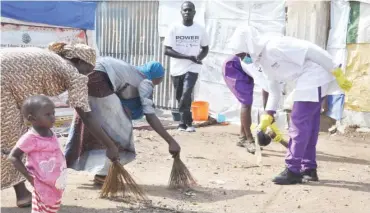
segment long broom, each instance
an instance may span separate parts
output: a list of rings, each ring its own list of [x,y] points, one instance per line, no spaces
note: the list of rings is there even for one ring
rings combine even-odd
[[[100,195],[103,198],[112,198],[121,193],[122,199],[127,195],[132,195],[136,200],[141,201],[147,201],[148,199],[144,192],[135,181],[119,161],[115,161],[111,163],[107,176],[104,181]],[[128,118],[132,118],[126,107],[123,107],[125,113]],[[132,139],[132,133],[131,131],[129,138]]]
[[[146,201],[147,198],[144,192],[135,181],[132,177],[123,166],[120,162],[116,161],[112,162],[107,176],[102,187],[101,196],[103,198],[111,198],[116,196],[120,193],[123,198],[127,195],[131,195],[138,200]]]
[[[193,177],[188,169],[182,161],[179,155],[178,155],[174,157],[174,159],[173,164],[169,180],[169,187],[172,188],[189,188],[195,185],[196,185],[196,181]]]
[[[121,193],[122,199],[127,195],[131,195],[137,200],[147,201],[147,198],[144,192],[138,185],[132,177],[127,171],[122,164],[118,161],[112,161],[108,173],[104,181],[100,195],[103,198],[112,198]],[[131,132],[130,138],[133,136]]]

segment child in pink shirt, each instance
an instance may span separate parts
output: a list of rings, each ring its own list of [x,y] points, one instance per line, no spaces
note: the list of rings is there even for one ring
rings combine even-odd
[[[55,107],[52,101],[45,96],[37,95],[26,99],[22,107],[22,112],[26,120],[32,124],[32,128],[25,134],[21,137],[9,155],[9,159],[20,173],[21,172],[32,185],[34,189],[32,196],[32,213],[56,213],[59,209],[61,202],[62,195],[66,185],[66,161],[59,144],[57,138],[51,129],[55,121]],[[26,166],[22,163],[22,154],[26,154],[27,158]]]

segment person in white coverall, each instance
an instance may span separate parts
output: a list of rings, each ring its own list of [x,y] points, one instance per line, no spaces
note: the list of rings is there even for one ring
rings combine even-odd
[[[293,184],[300,183],[304,180],[311,181],[318,181],[316,157],[316,146],[318,139],[320,120],[321,102],[325,95],[343,93],[339,86],[344,90],[349,90],[352,85],[344,76],[342,70],[336,67],[331,57],[327,52],[316,45],[310,42],[291,37],[274,34],[261,34],[253,27],[248,26],[244,28],[239,28],[232,37],[230,44],[235,54],[246,53],[251,56],[253,63],[257,64],[262,67],[262,71],[267,79],[269,95],[265,111],[260,120],[259,128],[263,131],[274,121],[274,115],[277,109],[280,96],[279,82],[290,83],[294,83],[293,106],[291,116],[291,125],[289,131],[290,140],[285,162],[287,168],[272,180],[277,184]]]

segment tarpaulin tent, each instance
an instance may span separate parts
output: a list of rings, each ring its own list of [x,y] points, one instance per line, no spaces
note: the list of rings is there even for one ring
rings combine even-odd
[[[95,12],[97,3],[93,2],[71,1],[1,1],[1,16],[18,20],[37,23],[75,28],[89,30],[95,29]]]
[[[97,6],[97,2],[71,1],[1,1],[1,18],[2,29],[1,27],[2,36],[1,41],[2,47],[29,46],[45,47],[49,42],[58,40],[71,41],[75,39],[79,39],[91,46],[96,48],[95,33],[95,11]]]

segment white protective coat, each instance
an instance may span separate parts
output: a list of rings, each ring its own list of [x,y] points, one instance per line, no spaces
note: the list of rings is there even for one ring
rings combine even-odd
[[[262,88],[263,90],[268,91],[268,87],[265,75],[263,74],[262,69],[259,69],[259,67],[256,67],[255,64],[248,64],[240,60],[242,69],[246,74],[254,79],[254,84],[255,84]]]
[[[250,54],[254,64],[260,65],[264,74],[266,77],[270,95],[267,103],[266,110],[276,111],[277,109],[280,97],[280,91],[279,82],[283,82],[289,84],[293,84],[294,91],[291,95],[293,102],[298,101],[318,102],[319,100],[317,87],[321,87],[321,97],[331,94],[341,94],[342,92],[336,82],[331,72],[335,67],[331,56],[324,50],[312,43],[302,40],[277,34],[261,34],[253,27],[247,27],[245,28],[239,28],[235,33],[231,39],[231,48],[237,53],[245,52]]]

